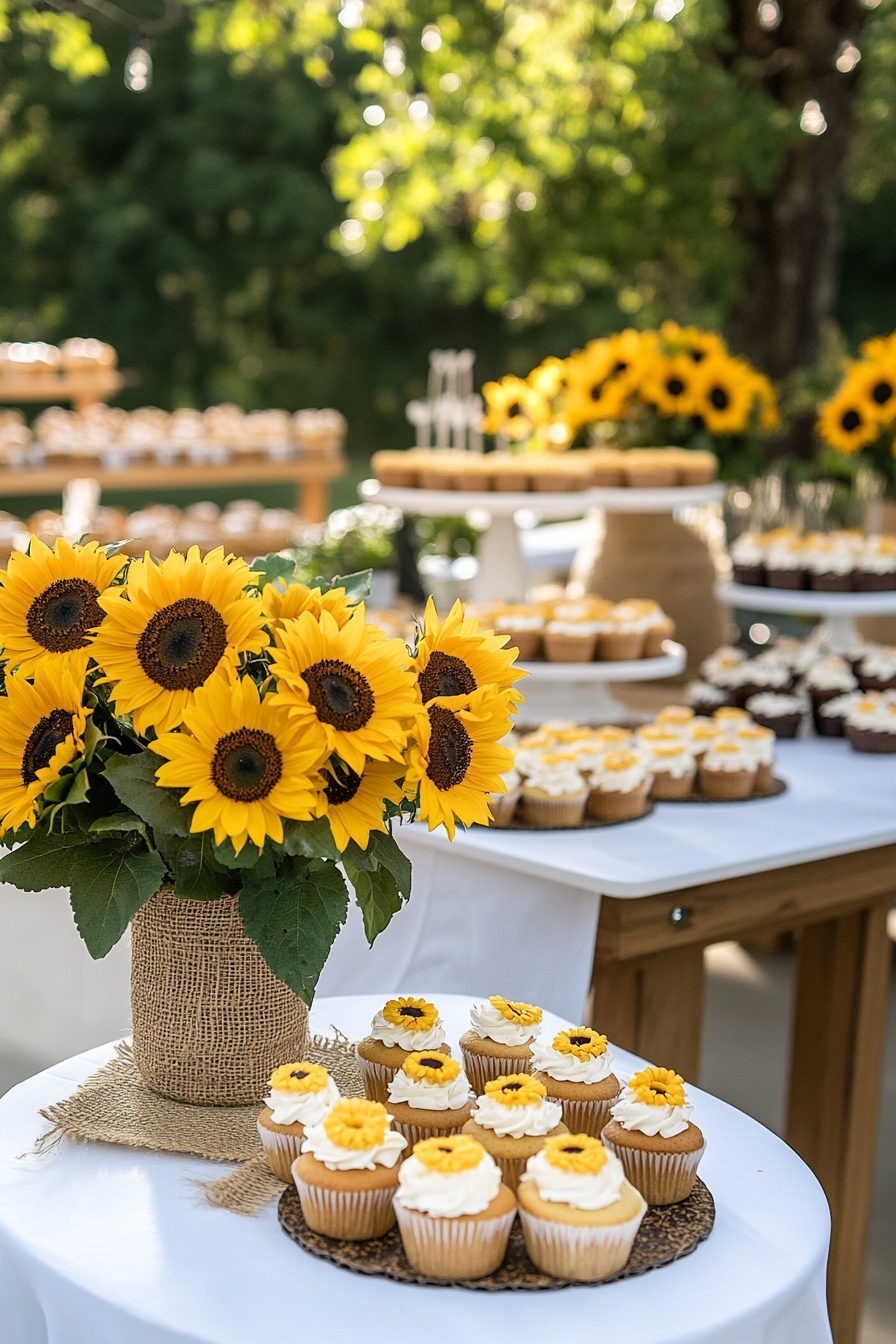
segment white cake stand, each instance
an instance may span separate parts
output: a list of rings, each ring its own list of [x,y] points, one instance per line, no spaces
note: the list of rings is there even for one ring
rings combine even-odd
[[[827,629],[827,641],[835,651],[843,651],[856,636],[855,619],[861,616],[884,615],[896,615],[896,591],[857,593],[829,593],[804,590],[792,590],[724,582],[716,584],[716,595],[722,601],[737,608],[767,612],[813,615],[825,618]]]
[[[664,656],[626,661],[601,661],[585,663],[525,662],[519,664],[529,675],[516,685],[526,699],[518,714],[521,723],[533,726],[552,718],[568,718],[586,724],[618,723],[636,717],[628,707],[614,697],[609,688],[613,682],[641,682],[676,676],[683,671],[687,660],[686,649],[680,644],[667,639]]]

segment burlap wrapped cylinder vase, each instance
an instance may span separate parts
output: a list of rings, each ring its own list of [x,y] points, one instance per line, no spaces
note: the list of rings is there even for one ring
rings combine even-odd
[[[172,1100],[209,1106],[239,1106],[262,1101],[272,1071],[282,1063],[304,1058],[309,1045],[308,1014],[305,1004],[273,974],[243,927],[236,897],[226,896],[212,902],[178,899],[172,889],[164,889],[143,906],[132,921],[132,965],[131,980],[134,1058],[147,1087]]]

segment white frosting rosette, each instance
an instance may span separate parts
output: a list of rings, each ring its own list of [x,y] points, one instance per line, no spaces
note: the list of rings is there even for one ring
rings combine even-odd
[[[526,1045],[539,1035],[541,1030],[541,1021],[529,1024],[524,1024],[505,1017],[501,1010],[488,1000],[473,1005],[470,1012],[471,1029],[481,1038],[492,1040],[499,1044],[514,1047]]]
[[[810,688],[821,691],[834,690],[845,692],[855,689],[857,682],[847,662],[839,656],[831,655],[819,659],[809,668],[805,675],[805,684]]]
[[[846,724],[860,730],[876,732],[896,733],[896,696],[889,692],[879,693],[872,692],[860,698],[853,704],[846,717]]]
[[[332,1171],[374,1170],[378,1166],[393,1168],[403,1149],[407,1148],[407,1140],[395,1130],[386,1129],[382,1141],[371,1146],[359,1149],[346,1147],[334,1142],[328,1135],[323,1122],[307,1129],[302,1147],[302,1154],[308,1153]]]
[[[428,1166],[413,1154],[402,1164],[399,1174],[399,1185],[394,1199],[401,1207],[442,1218],[453,1218],[466,1215],[474,1215],[484,1211],[497,1196],[501,1183],[501,1171],[492,1157],[481,1149],[481,1157],[475,1166],[453,1171],[439,1171]]]
[[[563,797],[581,794],[585,786],[584,778],[576,762],[575,753],[546,752],[530,765],[526,782],[527,787],[539,789],[550,797]]]
[[[468,1080],[462,1073],[452,1081],[442,1084],[412,1079],[401,1068],[389,1083],[388,1090],[390,1102],[404,1103],[417,1110],[432,1111],[459,1110],[466,1106],[470,1098],[470,1088]]]
[[[626,1130],[639,1132],[648,1137],[672,1138],[686,1130],[693,1110],[692,1106],[686,1102],[678,1104],[657,1104],[644,1101],[630,1085],[622,1089],[619,1099],[611,1109],[611,1116]]]
[[[483,1128],[491,1130],[499,1137],[521,1138],[526,1137],[538,1137],[548,1134],[562,1120],[562,1108],[560,1104],[543,1097],[524,1105],[508,1106],[487,1094],[477,1098],[477,1106],[473,1113],[472,1119]]]
[[[532,1070],[543,1073],[558,1081],[586,1084],[594,1084],[604,1081],[613,1071],[612,1060],[606,1048],[600,1053],[581,1058],[574,1054],[562,1052],[542,1041],[536,1043],[532,1049]]]
[[[382,1011],[375,1013],[371,1026],[370,1035],[388,1047],[397,1047],[406,1050],[436,1049],[445,1042],[445,1029],[441,1017],[437,1017],[431,1026],[422,1029],[391,1022]]]
[[[576,1172],[561,1169],[551,1163],[546,1152],[542,1150],[529,1159],[520,1183],[533,1183],[541,1200],[551,1203],[566,1204],[573,1208],[594,1211],[605,1208],[619,1201],[625,1177],[622,1164],[613,1154],[607,1153],[606,1160],[597,1172]]]
[[[318,1091],[301,1093],[292,1090],[272,1088],[265,1102],[272,1112],[271,1120],[278,1125],[288,1125],[299,1122],[306,1128],[320,1124],[328,1110],[341,1098],[338,1087],[332,1078],[328,1078],[326,1086]]]
[[[802,714],[805,707],[801,697],[785,694],[777,694],[773,692],[761,692],[748,698],[746,706],[751,714],[763,717],[774,718]]]

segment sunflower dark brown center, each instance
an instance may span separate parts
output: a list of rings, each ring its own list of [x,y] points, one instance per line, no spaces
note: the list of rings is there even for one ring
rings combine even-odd
[[[446,791],[463,782],[472,761],[473,742],[460,719],[448,710],[435,706],[428,710],[431,728],[429,759],[426,775],[440,791]]]
[[[623,360],[617,360],[612,370],[612,375],[618,375],[627,370],[628,366],[628,362]]]
[[[580,1153],[584,1151],[583,1147],[574,1145],[570,1145],[568,1146],[564,1146],[563,1151],[567,1153],[571,1153],[573,1154]]]
[[[444,1063],[444,1058],[441,1057],[437,1058],[424,1057],[419,1061],[422,1066],[440,1070]]]
[[[578,1045],[586,1045],[591,1043],[591,1038],[587,1036],[577,1035],[570,1035],[569,1039],[571,1044]]]
[[[267,797],[281,778],[283,766],[282,756],[273,736],[261,730],[242,728],[223,736],[218,740],[211,766],[213,783],[224,796],[235,801],[250,802]]]
[[[506,414],[508,418],[513,418],[525,415],[525,411],[522,405],[517,400],[508,406]]]
[[[404,1006],[400,1011],[400,1016],[406,1017],[410,1017],[417,1020],[423,1016],[424,1010],[415,1006]]]
[[[705,352],[701,350],[691,350],[691,357],[694,363],[700,363],[705,357]]]
[[[892,384],[886,380],[882,380],[873,387],[871,395],[875,403],[879,405],[884,405],[892,398],[894,389]]]
[[[26,619],[28,631],[35,642],[51,652],[66,652],[87,647],[89,632],[102,622],[104,614],[97,601],[99,593],[95,585],[86,580],[72,577],[58,580],[48,586],[31,602]]]
[[[304,670],[302,675],[308,687],[309,699],[321,721],[346,732],[355,731],[364,727],[372,717],[375,707],[375,698],[369,682],[359,671],[348,664],[337,660],[323,660]]]
[[[728,393],[724,388],[716,386],[711,389],[708,400],[717,411],[724,411],[730,405],[730,398]]]
[[[602,382],[595,382],[589,390],[590,398],[595,401],[599,400],[601,396],[603,386]]]
[[[852,432],[858,428],[861,422],[861,418],[857,411],[851,409],[845,412],[841,418],[841,426],[844,431],[848,432]]]
[[[468,694],[477,689],[477,681],[467,664],[461,659],[437,650],[432,653],[426,667],[419,677],[419,683],[424,705],[436,697]]]
[[[663,1096],[668,1095],[668,1089],[664,1083],[654,1082],[649,1085],[651,1090],[658,1095]]]
[[[677,397],[681,396],[685,389],[685,383],[680,379],[676,377],[672,377],[666,380],[666,389],[670,396]]]
[[[150,679],[167,690],[194,690],[205,683],[217,666],[227,647],[227,631],[221,615],[209,602],[194,598],[182,598],[163,608],[152,617],[137,642],[136,653],[143,670]]]
[[[523,1085],[518,1082],[512,1082],[504,1085],[502,1088],[503,1092],[520,1090]]]
[[[49,766],[57,748],[73,731],[73,714],[67,710],[55,709],[38,721],[28,738],[23,753],[21,764],[22,781],[27,785],[35,781],[40,770]]]
[[[308,1077],[309,1076],[307,1071],[299,1069],[291,1071],[290,1077],[295,1078],[300,1080]]]
[[[324,791],[330,805],[337,806],[351,801],[356,795],[361,783],[361,777],[342,762],[334,762],[328,775]]]

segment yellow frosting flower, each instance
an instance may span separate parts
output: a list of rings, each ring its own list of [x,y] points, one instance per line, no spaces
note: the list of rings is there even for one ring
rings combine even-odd
[[[565,1134],[547,1138],[543,1150],[546,1161],[557,1169],[576,1174],[593,1174],[599,1172],[607,1162],[608,1153],[602,1142],[585,1134]]]
[[[607,1037],[596,1032],[592,1028],[580,1027],[560,1032],[553,1039],[552,1048],[561,1054],[573,1056],[582,1061],[597,1057],[605,1053],[607,1049]]]
[[[507,1000],[501,996],[495,995],[489,997],[490,1004],[501,1013],[506,1020],[526,1026],[540,1023],[542,1019],[542,1009],[526,1003]]]
[[[459,1134],[423,1140],[414,1145],[413,1154],[423,1165],[432,1170],[445,1174],[471,1169],[479,1165],[485,1152],[484,1148],[468,1135]]]
[[[306,1062],[286,1063],[276,1069],[271,1076],[269,1086],[275,1090],[288,1091],[300,1094],[312,1094],[323,1090],[327,1085],[329,1078],[327,1070],[322,1066]]]
[[[536,1104],[547,1094],[545,1086],[528,1074],[514,1074],[501,1076],[486,1083],[485,1095],[509,1108],[519,1106]]]
[[[713,718],[722,722],[731,721],[745,722],[750,720],[750,715],[746,710],[730,706],[724,706],[714,711]]]
[[[640,763],[637,755],[626,750],[619,750],[610,753],[604,757],[602,764],[604,769],[616,772],[621,772],[633,768]]]
[[[667,724],[680,725],[687,724],[694,716],[694,710],[685,706],[671,705],[660,711],[656,718],[657,724]]]
[[[666,1105],[679,1106],[685,1104],[684,1080],[672,1070],[649,1066],[636,1074],[630,1079],[628,1086],[636,1095],[639,1101],[656,1106]]]
[[[380,1103],[358,1098],[346,1098],[336,1103],[327,1114],[323,1122],[325,1132],[330,1140],[339,1147],[356,1150],[370,1149],[382,1144],[389,1125],[389,1117],[385,1107]]]
[[[441,1084],[454,1081],[460,1073],[460,1061],[436,1052],[417,1051],[408,1055],[402,1066],[402,1071],[414,1081]]]
[[[387,1002],[383,1010],[383,1015],[392,1025],[413,1031],[427,1031],[435,1025],[438,1015],[436,1007],[422,999],[401,997]]]

